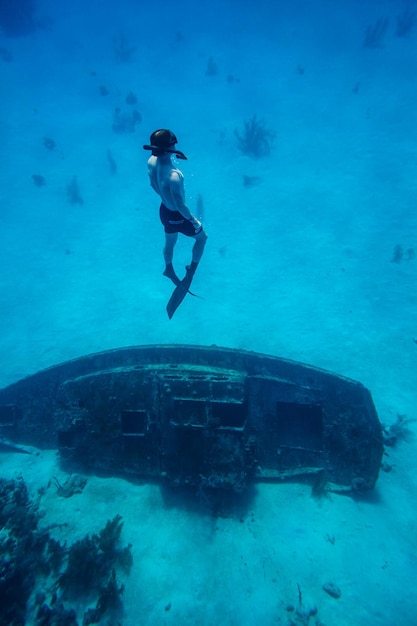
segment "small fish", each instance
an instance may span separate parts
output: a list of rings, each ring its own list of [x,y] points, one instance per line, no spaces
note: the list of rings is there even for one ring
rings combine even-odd
[[[46,182],[45,178],[41,175],[37,174],[33,174],[32,176],[33,184],[34,182],[35,186],[40,187],[45,186]]]
[[[52,151],[53,150],[54,150],[56,146],[56,142],[52,139],[48,137],[44,137],[43,142],[45,148]]]
[[[117,164],[110,150],[108,148],[107,153],[107,159],[109,167],[110,172],[113,176],[114,175],[117,173]]]
[[[260,178],[256,176],[252,176],[244,175],[243,178],[243,186],[249,188],[258,185],[260,182]]]

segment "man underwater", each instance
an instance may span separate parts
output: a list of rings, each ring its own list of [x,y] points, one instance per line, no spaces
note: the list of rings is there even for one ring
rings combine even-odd
[[[197,268],[203,254],[207,239],[207,235],[201,223],[190,211],[185,202],[184,177],[181,171],[172,164],[172,156],[186,160],[187,158],[183,153],[175,148],[178,141],[174,133],[166,129],[160,129],[153,132],[150,138],[150,145],[143,145],[144,149],[153,151],[148,161],[148,172],[151,186],[161,198],[160,213],[160,219],[165,229],[165,245],[163,253],[166,266],[163,275],[168,277],[177,287],[167,308],[170,319],[188,291]],[[191,263],[186,268],[186,274],[182,282],[175,272],[173,265],[174,248],[178,238],[178,232],[188,237],[193,237],[195,241],[192,251]]]

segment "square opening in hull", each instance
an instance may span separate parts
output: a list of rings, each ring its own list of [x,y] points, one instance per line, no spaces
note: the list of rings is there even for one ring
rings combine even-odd
[[[322,406],[313,404],[305,404],[286,402],[277,402],[276,406],[277,412],[277,421],[276,426],[277,438],[281,445],[296,448],[303,448],[318,451],[323,451],[323,423]]]
[[[144,435],[146,430],[146,411],[142,410],[125,410],[121,412],[121,416],[122,430],[123,435]]]

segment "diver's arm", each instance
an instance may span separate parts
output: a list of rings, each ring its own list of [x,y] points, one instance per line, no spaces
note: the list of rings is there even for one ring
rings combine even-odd
[[[154,183],[152,178],[150,178],[150,184],[152,188],[155,192],[159,194],[159,190],[156,186],[155,183]]]
[[[148,161],[148,174],[151,186],[154,191],[159,194],[159,190],[157,185],[155,181],[156,173],[156,167],[154,162],[151,162],[152,156]]]
[[[195,227],[198,228],[202,225],[192,214],[188,208],[185,203],[183,183],[182,179],[177,172],[172,172],[170,180],[170,188],[172,201],[175,208],[183,217],[192,222]]]

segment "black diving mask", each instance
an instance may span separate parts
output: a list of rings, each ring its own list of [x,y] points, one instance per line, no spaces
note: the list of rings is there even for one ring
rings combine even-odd
[[[145,144],[142,149],[152,151],[152,155],[156,156],[160,156],[165,153],[174,154],[178,158],[184,160],[188,160],[187,156],[183,152],[176,149],[174,144],[168,148],[163,148],[152,145]]]

